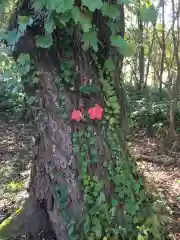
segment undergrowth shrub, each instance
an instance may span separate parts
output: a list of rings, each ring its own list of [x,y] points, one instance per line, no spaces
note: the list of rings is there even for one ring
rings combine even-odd
[[[141,129],[143,129],[147,131],[147,133],[154,135],[154,133],[164,133],[164,132],[167,128],[169,124],[169,117],[170,101],[168,95],[168,93],[164,90],[160,94],[158,90],[158,89],[150,87],[146,89],[143,90],[143,92],[137,92],[137,90],[133,90],[132,85],[131,87],[127,86],[126,85],[126,89],[128,94],[131,111],[131,130],[134,131],[138,131]],[[176,123],[178,127],[180,124],[180,110],[178,106],[176,114]],[[177,105],[180,105],[179,101]],[[178,129],[176,130],[180,130],[179,126]]]

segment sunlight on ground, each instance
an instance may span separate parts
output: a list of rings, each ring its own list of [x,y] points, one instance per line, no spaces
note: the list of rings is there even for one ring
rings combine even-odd
[[[28,186],[28,182],[30,173],[30,169],[29,165],[32,158],[31,146],[32,142],[31,136],[32,130],[30,129],[24,129],[24,125],[21,126],[20,124],[17,125],[1,123],[0,126],[0,159],[1,163],[0,172],[0,221],[2,221],[7,215],[12,213],[16,208],[22,204],[24,200],[29,196],[26,190]]]

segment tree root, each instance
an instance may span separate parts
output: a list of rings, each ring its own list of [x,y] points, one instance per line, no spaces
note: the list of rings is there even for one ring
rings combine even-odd
[[[19,237],[27,233],[28,239],[42,239],[42,235],[43,235],[43,239],[54,240],[56,239],[51,228],[51,224],[49,224],[49,220],[46,213],[44,209],[40,207],[35,198],[31,197],[29,197],[29,199],[25,202],[24,206],[19,209],[9,217],[4,220],[0,225],[0,238],[15,237]],[[44,237],[47,236],[49,237]]]

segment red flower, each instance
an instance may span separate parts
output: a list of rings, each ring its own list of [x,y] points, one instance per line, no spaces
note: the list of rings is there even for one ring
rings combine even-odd
[[[78,122],[82,120],[83,118],[82,114],[80,110],[73,110],[72,114],[71,115],[71,120],[75,120],[78,121]]]
[[[103,109],[97,104],[96,103],[95,107],[91,108],[89,108],[88,112],[90,119],[94,120],[95,119],[101,120],[102,118],[103,113]]]

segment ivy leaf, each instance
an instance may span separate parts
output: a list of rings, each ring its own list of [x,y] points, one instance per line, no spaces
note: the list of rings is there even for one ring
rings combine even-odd
[[[134,46],[132,44],[128,43],[120,36],[111,36],[111,42],[112,46],[117,47],[120,54],[125,55],[123,56],[128,57],[132,55],[133,55],[134,51]]]
[[[96,201],[98,205],[100,205],[106,201],[106,198],[104,193],[102,192],[101,192],[99,197],[98,197]]]
[[[98,50],[98,44],[97,46],[98,41],[97,37],[97,33],[96,31],[92,31],[90,32],[84,32],[83,37],[82,35],[82,39],[84,43],[83,47],[85,51],[86,50],[90,47],[92,47],[96,53]]]
[[[68,233],[70,237],[73,233],[74,231],[74,225],[70,225],[68,229]]]
[[[38,47],[45,48],[49,48],[51,45],[52,47],[53,41],[52,35],[48,34],[50,35],[42,36],[38,36],[36,40],[36,46]]]
[[[99,86],[94,84],[90,84],[92,85],[84,85],[80,86],[80,92],[87,93],[91,93],[100,92],[100,90],[101,90]]]
[[[104,64],[104,69],[106,69],[110,72],[115,70],[116,68],[116,67],[112,59],[110,58],[111,59],[107,59]]]
[[[118,204],[118,203],[117,199],[112,199],[111,204],[112,202],[112,206],[117,206]]]
[[[3,15],[5,13],[6,5],[5,3],[0,3],[0,14]]]
[[[107,16],[113,19],[113,20],[117,19],[120,15],[120,11],[118,5],[112,4],[104,3],[102,9],[101,8],[102,14],[103,16]]]
[[[143,22],[147,23],[150,22],[154,25],[155,25],[157,17],[157,13],[155,8],[154,5],[150,4],[152,5],[145,7],[145,6],[140,9],[140,16]]]
[[[18,71],[21,76],[24,76],[25,75],[29,72],[31,68],[30,64],[24,64],[26,65],[19,66]]]
[[[52,17],[50,17],[45,24],[45,29],[48,34],[51,34],[53,31],[55,27],[54,22]]]
[[[117,47],[121,47],[125,45],[126,43],[124,39],[120,36],[111,36],[111,40],[112,46]]]
[[[138,183],[137,182],[134,186],[135,192],[138,193],[139,193],[139,192],[141,185]]]
[[[125,204],[125,206],[129,213],[131,213],[131,215],[135,214],[136,210],[136,205],[134,201],[130,199],[131,200],[127,200]]]
[[[144,240],[145,238],[145,236],[140,234],[139,232],[137,240]]]
[[[93,221],[93,225],[92,229],[98,239],[100,239],[102,236],[102,228],[100,220],[98,218],[94,218]]]
[[[24,65],[28,63],[30,63],[31,59],[30,60],[30,55],[28,54],[20,54],[19,58],[18,59],[18,63],[23,66]]]
[[[3,79],[8,79],[12,77],[12,71],[9,71],[8,70],[4,71],[4,73],[2,75]]]
[[[88,0],[82,0],[83,5],[87,6],[89,10],[93,12],[97,9],[101,9],[103,5],[103,1],[101,0],[90,0],[92,1]]]
[[[84,232],[87,233],[89,232],[90,228],[90,224],[91,222],[89,216],[87,216],[86,221],[85,221],[83,226],[84,228]]]
[[[15,30],[11,30],[13,31],[9,31],[7,35],[7,39],[5,40],[7,40],[9,45],[12,45],[14,43],[17,36],[17,31]]]
[[[81,26],[84,32],[89,32],[92,27],[92,22],[91,24],[92,18],[92,13],[88,12],[84,13],[81,13],[78,7],[74,7],[72,10],[72,16],[75,22],[76,23],[80,23]]]
[[[71,10],[74,4],[74,0],[52,0],[54,1],[49,1],[53,3],[54,2],[56,2],[56,6],[54,10],[56,10],[57,13],[64,13],[69,10]]]
[[[23,30],[25,30],[27,26],[31,26],[34,21],[33,18],[32,18],[28,16],[19,16],[18,19],[18,24],[25,26],[25,29]],[[22,26],[21,29],[23,28]],[[19,30],[22,32],[20,29]]]
[[[127,43],[127,45],[122,48],[120,48],[118,49],[119,53],[126,57],[129,57],[133,55],[135,51],[134,46],[133,44]]]
[[[26,23],[23,23],[19,25],[18,30],[18,39],[23,35],[26,29],[27,25]],[[17,40],[16,39],[16,41],[17,41]]]
[[[55,13],[53,17],[54,25],[55,25],[60,28],[61,28],[63,24],[65,26],[68,21],[69,21],[70,17],[69,17],[71,13],[72,12],[68,11],[63,14],[56,14],[55,16]]]
[[[3,40],[7,39],[7,33],[3,31],[0,31],[0,41]]]
[[[46,7],[46,0],[35,0],[33,4],[33,6],[36,11],[40,11],[42,8]]]
[[[123,4],[127,5],[131,3],[133,1],[131,0],[118,0],[117,3],[119,4]]]
[[[29,21],[29,16],[19,16],[18,18],[18,22],[19,24],[28,23]]]

